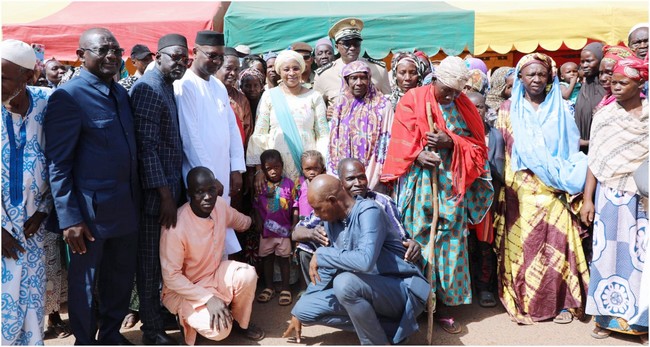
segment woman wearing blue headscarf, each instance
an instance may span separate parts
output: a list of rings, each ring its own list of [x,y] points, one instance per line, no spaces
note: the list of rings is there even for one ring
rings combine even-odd
[[[554,318],[555,323],[570,323],[577,309],[583,307],[586,286],[589,281],[588,269],[581,243],[581,228],[575,198],[584,188],[588,157],[579,151],[579,132],[572,115],[562,99],[558,79],[552,75],[552,59],[544,54],[535,53],[524,56],[517,64],[511,98],[501,105],[496,124],[505,141],[504,188],[500,195],[496,223],[496,245],[498,253],[499,293],[500,299],[513,320],[523,325]]]

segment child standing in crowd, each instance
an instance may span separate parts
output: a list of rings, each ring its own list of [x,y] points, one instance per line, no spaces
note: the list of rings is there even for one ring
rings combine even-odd
[[[560,66],[560,87],[563,99],[570,101],[574,106],[581,87],[581,83],[579,81],[578,65],[573,62],[567,62]]]
[[[312,179],[318,175],[325,173],[325,162],[321,153],[316,150],[310,150],[303,152],[301,158],[301,164],[303,173],[295,183],[296,199],[294,206],[298,211],[299,221],[309,217],[313,209],[309,204],[307,198],[307,191],[309,183]]]
[[[258,302],[266,303],[276,294],[273,285],[273,276],[274,264],[277,257],[281,275],[281,290],[279,298],[279,305],[284,306],[292,304],[292,295],[289,288],[290,272],[290,257],[292,250],[290,239],[291,230],[298,220],[297,210],[294,206],[295,197],[294,184],[289,178],[283,176],[283,161],[280,153],[276,150],[270,149],[263,152],[260,157],[262,169],[267,181],[266,191],[256,196],[254,202],[254,217],[256,227],[261,234],[259,249],[259,255],[262,259],[263,271],[266,287],[257,297]]]
[[[496,201],[493,200],[491,208],[481,223],[469,226],[470,232],[469,243],[472,280],[479,297],[479,305],[486,308],[496,306],[497,302],[493,290],[496,286],[496,255],[493,251],[494,233],[493,223]],[[488,147],[488,158],[494,191],[494,199],[498,198],[500,188],[503,184],[504,146],[504,142],[502,136],[497,129],[489,125],[486,118],[487,107],[485,103],[485,98],[482,94],[475,92],[468,92],[467,96],[477,108],[479,114],[484,122],[486,143]]]
[[[302,174],[296,182],[295,185],[296,198],[294,206],[298,211],[298,219],[301,221],[305,219],[309,219],[313,209],[309,204],[307,197],[307,192],[309,184],[315,177],[326,172],[324,158],[320,152],[316,150],[310,150],[303,152],[301,158]],[[306,245],[296,241],[296,251],[294,254],[294,259],[299,262],[300,258],[298,252],[304,252],[313,253],[317,246],[310,244]],[[302,275],[300,281],[302,289],[306,288],[305,277]]]
[[[488,159],[495,192],[495,196],[497,196],[499,185],[495,185],[495,183],[502,183],[504,163],[504,143],[502,135],[492,126],[489,123],[486,118],[487,110],[486,99],[482,94],[475,92],[470,92],[467,95],[477,109],[479,114],[483,120],[485,128],[485,138],[488,149]]]

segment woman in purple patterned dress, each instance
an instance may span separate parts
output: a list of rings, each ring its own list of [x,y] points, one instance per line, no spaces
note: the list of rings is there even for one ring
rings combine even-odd
[[[341,92],[335,101],[333,114],[330,125],[330,141],[329,154],[327,160],[327,172],[334,175],[338,175],[338,167],[339,161],[345,158],[357,158],[365,165],[370,189],[374,189],[378,183],[385,158],[393,119],[393,110],[391,102],[373,84],[369,67],[363,61],[354,61],[342,69],[343,83]]]

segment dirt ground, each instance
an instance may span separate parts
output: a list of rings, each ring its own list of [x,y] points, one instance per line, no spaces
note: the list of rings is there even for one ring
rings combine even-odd
[[[556,324],[551,321],[528,326],[517,325],[511,321],[504,309],[500,305],[494,308],[482,308],[476,303],[457,307],[451,313],[464,327],[462,332],[456,335],[448,334],[436,325],[434,329],[434,345],[567,345],[640,346],[640,339],[636,337],[613,333],[609,338],[601,340],[594,339],[590,335],[594,323],[574,320],[572,323],[563,325]],[[359,341],[354,333],[322,326],[303,327],[301,344],[292,343],[281,337],[290,319],[291,306],[285,307],[277,305],[277,296],[271,302],[264,304],[254,303],[252,322],[266,331],[266,338],[258,342],[249,341],[237,333],[233,333],[226,340],[219,342],[206,341],[201,344],[233,345],[358,345]],[[427,319],[425,313],[419,317],[420,331],[409,339],[407,345],[426,345]],[[122,331],[125,337],[135,344],[141,344],[141,335],[139,323],[135,328]],[[45,345],[74,345],[74,336],[63,339],[50,338],[45,341]],[[180,331],[167,331],[172,336],[180,341]],[[61,315],[67,321],[67,312]],[[294,297],[298,293],[294,290]]]

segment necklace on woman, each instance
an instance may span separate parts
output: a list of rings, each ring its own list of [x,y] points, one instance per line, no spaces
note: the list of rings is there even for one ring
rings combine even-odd
[[[281,87],[285,93],[293,95],[299,95],[301,91],[302,87],[302,86],[300,83],[298,86],[294,87],[295,89],[289,87],[285,84],[283,83]]]

